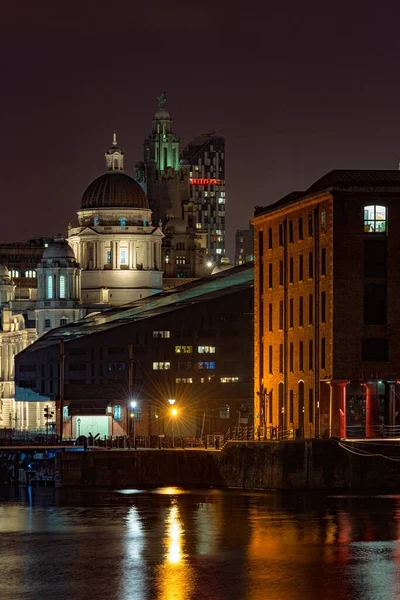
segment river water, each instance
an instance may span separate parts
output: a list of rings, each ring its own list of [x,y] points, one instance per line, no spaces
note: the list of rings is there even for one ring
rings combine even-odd
[[[19,488],[0,491],[0,600],[188,600],[193,599],[228,600],[315,600],[395,600],[400,598],[400,495],[323,495],[315,493],[264,494],[170,488],[149,491],[125,490],[110,492],[71,492],[63,490]]]

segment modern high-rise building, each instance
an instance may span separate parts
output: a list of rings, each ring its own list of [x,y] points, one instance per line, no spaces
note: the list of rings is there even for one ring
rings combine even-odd
[[[252,222],[255,233],[255,424],[263,434],[294,432],[301,436],[372,437],[395,433],[400,426],[400,239],[400,171],[336,170],[327,174],[303,192],[295,192],[266,207],[257,207]]]
[[[225,254],[225,141],[223,137],[212,134],[206,134],[194,139],[182,152],[182,159],[189,165],[190,185],[190,198],[194,206],[197,231],[205,234],[208,259],[215,265],[219,265]]]
[[[245,264],[254,261],[254,232],[252,226],[248,229],[237,229],[235,236],[235,265],[237,266]]]

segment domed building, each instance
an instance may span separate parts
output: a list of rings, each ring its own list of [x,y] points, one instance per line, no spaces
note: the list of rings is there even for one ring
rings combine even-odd
[[[82,269],[82,300],[84,304],[108,303],[115,306],[130,302],[158,292],[162,290],[162,270],[161,245],[163,234],[160,229],[152,224],[152,214],[145,191],[138,182],[124,172],[124,156],[117,144],[115,133],[112,146],[106,153],[106,172],[92,182],[84,192],[78,214],[78,226],[69,227],[69,242]]]
[[[81,269],[75,258],[74,251],[62,235],[58,235],[48,247],[44,250],[42,259],[37,268],[37,279],[38,287],[36,309],[35,308],[37,329],[39,337],[45,332],[56,327],[63,326],[75,321],[83,316],[81,305]]]

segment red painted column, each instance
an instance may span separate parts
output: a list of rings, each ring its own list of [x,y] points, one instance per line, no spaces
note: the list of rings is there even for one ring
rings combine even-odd
[[[346,437],[346,387],[349,381],[331,381],[330,414],[330,437],[342,438]]]
[[[379,399],[377,386],[377,382],[370,382],[363,384],[365,388],[366,398],[365,406],[366,408],[366,437],[378,437],[380,433],[379,408]]]

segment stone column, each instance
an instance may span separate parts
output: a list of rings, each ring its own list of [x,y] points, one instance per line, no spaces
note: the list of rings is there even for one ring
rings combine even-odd
[[[14,349],[13,344],[10,344],[8,348],[9,350],[9,380],[11,380],[13,378],[14,374]]]
[[[132,268],[135,269],[137,268],[136,253],[136,241],[135,241],[132,243],[133,247],[132,249],[133,253]]]
[[[379,403],[378,386],[377,382],[369,382],[364,384],[366,397],[365,395],[366,428],[366,437],[377,437],[380,433],[379,408]]]
[[[344,438],[346,435],[346,387],[349,381],[330,381],[331,388],[330,401],[330,422],[329,433],[330,437]]]
[[[120,269],[120,241],[116,241],[118,242],[115,242],[116,246],[116,268],[119,269]]]

